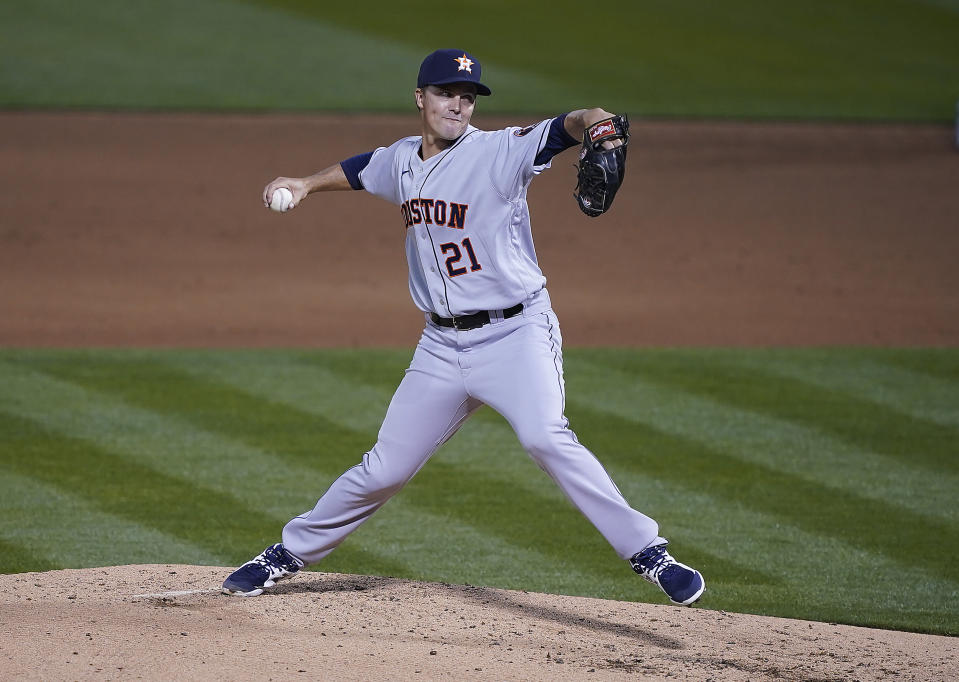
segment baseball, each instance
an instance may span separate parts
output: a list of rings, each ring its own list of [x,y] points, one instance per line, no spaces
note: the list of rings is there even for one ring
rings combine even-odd
[[[275,211],[280,212],[285,212],[291,208],[293,197],[292,193],[289,189],[282,187],[275,190],[272,195],[270,201],[270,208]]]

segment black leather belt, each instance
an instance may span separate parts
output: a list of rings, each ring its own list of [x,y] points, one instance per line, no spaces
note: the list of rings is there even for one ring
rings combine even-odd
[[[445,318],[440,317],[435,313],[431,313],[431,319],[434,324],[442,327],[455,328],[458,330],[470,330],[478,328],[490,323],[491,317],[489,311],[481,311],[468,315]],[[521,303],[502,311],[502,318],[507,319],[513,317],[522,312],[523,306]]]

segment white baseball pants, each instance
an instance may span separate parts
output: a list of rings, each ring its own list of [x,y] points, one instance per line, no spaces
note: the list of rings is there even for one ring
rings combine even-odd
[[[284,547],[308,564],[320,561],[394,495],[417,473],[439,446],[446,442],[475,410],[485,403],[505,417],[516,433],[523,448],[608,541],[619,556],[625,560],[660,539],[656,521],[631,508],[596,457],[576,439],[564,415],[565,393],[560,329],[544,289],[518,316],[464,332],[427,323],[410,365],[391,402],[374,447],[364,455],[361,462],[338,477],[312,510],[291,520],[282,531]]]

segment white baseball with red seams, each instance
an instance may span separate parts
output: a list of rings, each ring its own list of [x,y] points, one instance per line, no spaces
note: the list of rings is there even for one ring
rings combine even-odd
[[[338,478],[312,510],[291,520],[282,531],[285,548],[307,563],[318,562],[399,491],[470,415],[485,403],[504,416],[516,433],[522,446],[609,542],[624,560],[659,541],[657,522],[631,508],[596,457],[578,441],[566,418],[561,332],[535,254],[526,195],[531,180],[551,164],[535,161],[547,142],[552,118],[533,126],[485,132],[470,126],[452,146],[424,161],[419,155],[422,137],[409,137],[375,151],[359,175],[363,189],[400,207],[401,228],[405,228],[410,291],[414,302],[426,316],[426,325],[408,370],[392,399],[375,445],[358,464]],[[475,329],[463,330],[434,323],[433,315],[448,319],[472,314],[487,310],[491,321]],[[523,309],[511,317],[508,313],[519,303]]]

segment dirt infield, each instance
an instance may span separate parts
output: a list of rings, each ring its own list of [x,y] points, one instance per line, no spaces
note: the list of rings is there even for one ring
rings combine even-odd
[[[0,345],[51,346],[413,346],[422,324],[407,294],[403,224],[397,209],[362,192],[314,196],[290,214],[278,215],[261,207],[260,190],[276,174],[301,174],[412,132],[417,122],[411,117],[358,117],[39,114],[0,112]],[[792,345],[819,344],[952,345],[959,343],[959,190],[959,159],[947,127],[635,122],[627,180],[611,213],[593,221],[580,214],[572,198],[574,152],[566,152],[531,185],[530,202],[538,253],[569,345]],[[489,128],[506,122],[477,116],[476,124]]]
[[[314,196],[289,215],[264,210],[258,193],[275,174],[298,175],[413,132],[416,119],[388,117],[249,116],[0,112],[0,346],[156,346],[160,347],[413,346],[422,324],[407,295],[402,223],[396,209],[361,193]],[[959,159],[947,127],[635,122],[627,181],[611,214],[593,222],[579,214],[571,197],[574,155],[569,151],[532,185],[530,203],[539,254],[569,345],[956,345],[959,341]],[[305,575],[269,596],[245,601],[215,593],[228,568],[139,566],[0,576],[0,677],[7,679],[308,679],[635,679],[671,677],[694,680],[958,679],[957,639],[678,608],[330,574]],[[473,122],[490,129],[506,122],[478,117]]]
[[[673,678],[693,680],[948,680],[959,675],[959,639],[683,608],[361,576],[309,573],[277,587],[273,594],[247,599],[218,594],[217,587],[229,568],[150,565],[0,576],[0,621],[6,634],[0,642],[0,668],[5,679],[335,679],[339,680],[434,679],[612,680]]]

